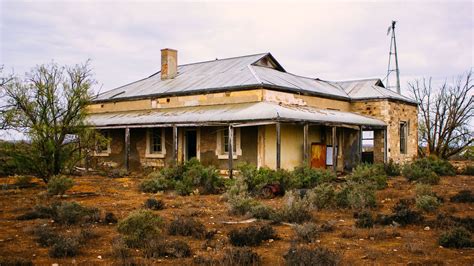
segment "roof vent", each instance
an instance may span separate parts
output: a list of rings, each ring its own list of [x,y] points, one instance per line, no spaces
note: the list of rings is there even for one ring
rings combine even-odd
[[[166,48],[161,50],[161,80],[172,79],[176,77],[177,73],[177,50]]]

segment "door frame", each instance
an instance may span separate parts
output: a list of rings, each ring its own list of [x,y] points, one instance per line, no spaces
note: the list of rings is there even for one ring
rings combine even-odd
[[[195,158],[200,161],[200,128],[198,127],[196,128],[185,128],[183,131],[183,161],[185,162],[189,160],[187,157],[187,135],[186,133],[190,131],[195,131],[196,133],[196,156]]]

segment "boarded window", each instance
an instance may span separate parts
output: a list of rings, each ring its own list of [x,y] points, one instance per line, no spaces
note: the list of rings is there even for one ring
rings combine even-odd
[[[400,133],[399,131],[400,137],[400,153],[402,154],[406,154],[407,152],[407,141],[408,129],[407,122],[400,122]]]
[[[161,153],[162,151],[162,129],[160,128],[153,128],[155,129],[151,129],[150,135],[150,139],[149,143],[150,145],[149,149],[150,153]]]

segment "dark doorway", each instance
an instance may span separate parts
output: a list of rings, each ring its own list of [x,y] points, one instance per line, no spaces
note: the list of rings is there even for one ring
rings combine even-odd
[[[186,132],[185,130],[186,146],[186,160],[190,160],[192,158],[196,158],[197,156],[197,135],[196,130],[187,130]]]

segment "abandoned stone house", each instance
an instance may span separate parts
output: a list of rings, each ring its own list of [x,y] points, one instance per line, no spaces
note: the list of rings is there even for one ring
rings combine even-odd
[[[348,171],[361,162],[386,162],[391,159],[398,163],[410,160],[417,154],[417,104],[411,99],[385,88],[380,79],[371,79],[334,82],[299,76],[287,72],[270,53],[257,54],[182,65],[178,65],[177,50],[163,49],[161,53],[161,70],[148,77],[100,94],[88,108],[88,121],[103,133],[109,140],[106,145],[98,145],[95,158],[101,163],[133,170],[138,170],[148,167],[162,167],[196,158],[206,165],[213,165],[224,171],[235,168],[238,163],[246,162],[261,167],[292,169],[305,163],[313,167],[333,169],[339,171]]]

